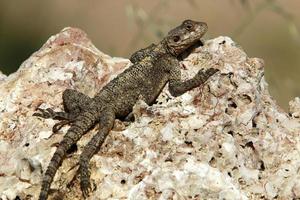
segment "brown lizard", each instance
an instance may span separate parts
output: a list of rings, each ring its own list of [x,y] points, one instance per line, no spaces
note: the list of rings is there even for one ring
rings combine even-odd
[[[185,20],[182,24],[172,30],[157,44],[153,44],[146,48],[138,51],[132,55],[130,59],[133,64],[105,86],[92,98],[89,97],[75,90],[68,89],[63,92],[63,98],[64,112],[55,112],[51,109],[41,109],[33,115],[45,118],[51,118],[65,121],[57,123],[53,128],[56,131],[65,124],[70,123],[70,127],[57,148],[48,166],[43,179],[39,200],[46,200],[52,182],[56,172],[66,155],[67,150],[74,144],[90,129],[98,123],[100,127],[99,131],[84,148],[79,160],[79,170],[80,184],[83,195],[86,198],[91,190],[89,164],[90,159],[102,145],[113,126],[115,118],[123,119],[131,113],[133,107],[140,97],[149,105],[152,105],[167,83],[169,84],[169,90],[171,94],[176,97],[204,83],[207,79],[219,70],[212,68],[205,70],[201,70],[192,78],[186,81],[181,81],[181,75],[178,57],[190,47],[200,40],[207,30],[207,24],[203,22],[198,22],[190,20]]]

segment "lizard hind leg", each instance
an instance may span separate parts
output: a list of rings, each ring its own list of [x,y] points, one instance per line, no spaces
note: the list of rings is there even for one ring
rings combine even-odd
[[[53,127],[53,132],[55,133],[65,125],[72,123],[81,112],[83,110],[92,102],[92,99],[80,92],[72,89],[66,89],[63,93],[63,103],[65,112],[55,112],[53,109],[49,108],[45,109],[37,108],[38,112],[34,113],[33,116],[36,116],[41,117],[47,119],[52,118],[50,119],[61,120],[61,122],[56,123]]]
[[[64,110],[68,113],[70,113],[75,116],[79,114],[79,113],[90,105],[92,101],[92,99],[86,95],[76,90],[70,89],[66,89],[63,93],[62,97],[63,99]]]
[[[80,154],[79,164],[79,168],[80,184],[81,188],[84,198],[88,197],[91,190],[90,177],[89,162],[92,157],[99,149],[104,142],[108,134],[112,128],[114,123],[115,115],[112,109],[106,109],[105,111],[101,113],[100,121],[99,122],[100,128],[99,132],[95,135],[85,147],[81,155]]]
[[[78,116],[76,120],[69,129],[57,148],[52,158],[51,159],[44,176],[42,183],[41,191],[39,196],[39,200],[46,200],[50,189],[50,186],[56,173],[56,172],[61,164],[66,154],[67,150],[80,139],[82,135],[86,133],[89,129],[93,127],[94,125],[98,120],[98,114],[96,110],[90,110],[92,111],[88,111],[84,112]]]

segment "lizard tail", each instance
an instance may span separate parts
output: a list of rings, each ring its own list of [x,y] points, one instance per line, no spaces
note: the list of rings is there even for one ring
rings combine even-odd
[[[98,113],[93,111],[88,111],[90,112],[85,112],[80,115],[76,120],[69,129],[57,148],[49,164],[44,176],[42,183],[41,191],[39,196],[39,200],[45,200],[47,199],[49,190],[52,182],[57,170],[61,164],[64,157],[65,157],[66,153],[67,150],[80,139],[82,135],[86,133],[95,123],[99,118]]]

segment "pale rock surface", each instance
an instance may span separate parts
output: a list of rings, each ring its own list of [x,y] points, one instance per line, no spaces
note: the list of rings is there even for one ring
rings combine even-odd
[[[7,76],[0,71],[0,83],[4,81],[7,77]]]
[[[93,185],[97,186],[89,199],[157,199],[161,200],[174,199],[291,199],[300,198],[300,178],[299,174],[300,160],[300,123],[299,119],[300,103],[299,97],[290,103],[290,114],[285,113],[269,95],[264,77],[264,64],[261,59],[249,58],[229,37],[219,37],[208,41],[182,62],[183,78],[191,77],[202,67],[214,67],[222,70],[204,85],[176,98],[172,97],[165,88],[156,104],[150,107],[140,100],[134,108],[135,122],[129,123],[117,121],[101,150],[91,160]],[[51,130],[55,120],[32,117],[37,107],[62,110],[62,92],[67,88],[74,88],[92,97],[100,88],[131,64],[127,59],[113,58],[97,50],[83,32],[73,28],[67,28],[47,41],[43,47],[22,64],[17,72],[7,77],[0,73],[0,196],[1,200],[14,199],[37,199],[40,188],[41,174],[46,168],[55,150],[55,146],[62,138],[68,127],[64,127],[58,134],[53,134]],[[76,174],[78,158],[83,147],[98,129],[96,126],[77,143],[78,149],[68,155],[59,169],[52,184],[52,197],[68,199],[82,199],[78,178]]]

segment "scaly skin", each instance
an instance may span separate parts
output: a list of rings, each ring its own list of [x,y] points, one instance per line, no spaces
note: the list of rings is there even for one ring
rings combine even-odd
[[[169,91],[174,96],[178,96],[204,83],[207,79],[219,70],[210,68],[205,71],[201,69],[192,79],[182,82],[178,57],[191,46],[198,42],[207,31],[207,27],[206,23],[189,20],[185,20],[181,25],[171,30],[165,38],[157,44],[152,44],[148,47],[133,54],[130,59],[134,65],[131,66],[106,85],[94,98],[90,98],[83,94],[75,90],[68,89],[63,92],[63,101],[65,112],[55,112],[51,109],[41,110],[33,115],[45,118],[51,118],[61,120],[65,120],[52,127],[55,132],[65,124],[70,123],[71,126],[56,150],[51,160],[45,173],[39,198],[39,200],[47,200],[49,189],[57,170],[61,164],[67,150],[81,138],[80,137],[99,122],[100,130],[85,147],[79,159],[79,172],[81,189],[84,197],[87,198],[91,190],[89,164],[91,158],[104,142],[113,125],[116,118],[123,119],[130,114],[134,105],[141,96],[147,104],[152,105],[166,84],[169,83]]]

